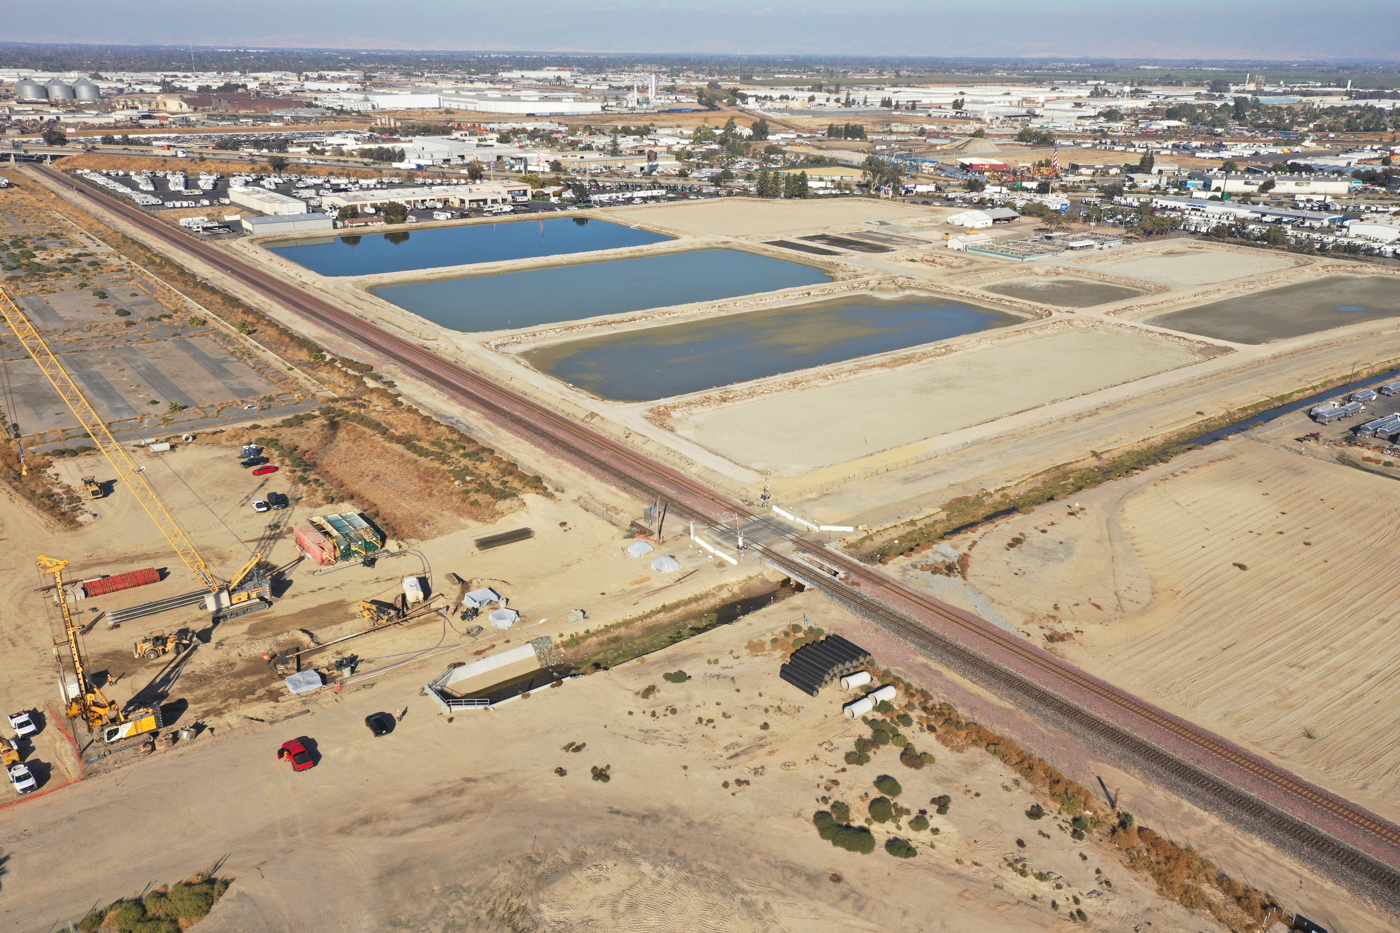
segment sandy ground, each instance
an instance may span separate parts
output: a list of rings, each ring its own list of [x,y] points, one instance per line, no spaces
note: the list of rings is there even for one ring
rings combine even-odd
[[[851,381],[730,406],[705,415],[694,429],[695,439],[714,450],[757,469],[801,472],[853,459],[862,454],[898,446],[1195,362],[1199,356],[1185,347],[1119,332],[1062,331],[1026,340],[1010,342]]]
[[[1389,556],[1392,480],[1248,439],[1236,439],[1189,454],[1166,465],[1077,496],[1088,513],[1072,518],[1065,506],[1051,505],[950,543],[963,549],[976,540],[969,582],[1002,615],[1037,640],[1054,633],[1074,635],[1052,647],[1077,663],[1393,819],[1399,817],[1400,750],[1388,739],[1400,693],[1393,671],[1400,648]]]
[[[745,198],[727,198],[701,201],[600,211],[604,216],[624,222],[645,224],[673,232],[695,235],[755,236],[788,235],[830,227],[880,221],[908,224],[941,220],[946,211],[867,199],[760,200]]]
[[[1261,250],[1251,252],[1216,250],[1209,246],[1183,245],[1163,251],[1105,259],[1096,257],[1082,264],[1108,273],[1160,283],[1181,286],[1201,286],[1268,273],[1287,268],[1294,263],[1285,256]]]
[[[1067,923],[1048,901],[1080,896],[1095,928],[1218,929],[1207,919],[1162,900],[1110,852],[1073,842],[1057,820],[1030,822],[1022,812],[1033,801],[996,759],[983,753],[952,754],[929,742],[939,760],[918,773],[901,767],[888,750],[868,766],[847,768],[840,760],[858,728],[840,714],[838,690],[813,700],[776,679],[777,657],[742,647],[805,615],[840,625],[820,596],[804,596],[608,673],[575,680],[486,714],[437,717],[408,676],[316,703],[311,714],[273,727],[247,723],[112,771],[0,816],[0,845],[8,859],[0,904],[6,931],[45,931],[99,903],[212,866],[235,883],[200,929],[254,933],[325,928],[353,931],[485,930],[810,931],[921,928],[936,903],[938,930],[953,931],[1061,930]],[[915,810],[940,793],[954,798],[948,815],[930,817],[939,834],[911,833],[919,854],[909,861],[839,851],[818,837],[809,820],[825,795],[846,800],[861,815],[876,775],[893,769],[904,786],[900,801]],[[314,741],[319,767],[296,775],[272,756],[278,743],[303,734]],[[374,739],[361,723],[366,713],[407,707],[407,714],[391,736]],[[1002,862],[1019,856],[1052,880],[1018,877]],[[159,829],[131,814],[148,811],[161,800]],[[693,679],[680,685],[662,682],[661,673],[680,669]],[[590,781],[590,768],[610,766],[610,782]],[[237,799],[237,808],[208,804]]]

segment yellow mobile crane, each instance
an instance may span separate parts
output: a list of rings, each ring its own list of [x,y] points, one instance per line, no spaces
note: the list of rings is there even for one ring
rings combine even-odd
[[[78,638],[79,630],[72,617],[63,584],[62,571],[69,565],[67,560],[40,555],[37,560],[40,571],[53,576],[58,606],[64,625],[66,641],[75,678],[74,685],[62,684],[67,716],[72,720],[83,720],[91,731],[102,730],[104,741],[111,742],[158,729],[163,725],[159,707],[139,709],[126,716],[122,716],[116,705],[101,692],[100,688],[90,682]]]
[[[4,289],[0,287],[0,314],[50,382],[121,478],[125,480],[138,501],[186,566],[210,592],[203,604],[217,622],[270,606],[270,591],[265,580],[256,580],[260,585],[240,589],[262,555],[255,555],[231,582],[225,583],[216,578],[185,532],[148,482],[141,467],[137,466],[125,448],[115,439],[46,342]]]

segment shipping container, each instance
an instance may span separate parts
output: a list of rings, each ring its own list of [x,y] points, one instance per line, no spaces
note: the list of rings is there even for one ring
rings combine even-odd
[[[310,561],[322,566],[328,566],[336,562],[336,553],[330,541],[322,534],[320,530],[309,522],[296,523],[294,527],[294,536],[298,546]]]
[[[146,568],[140,570],[84,581],[82,587],[89,598],[158,582],[161,578],[158,570],[154,568]]]

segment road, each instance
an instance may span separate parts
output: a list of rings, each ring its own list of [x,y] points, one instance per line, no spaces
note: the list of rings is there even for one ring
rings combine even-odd
[[[1055,722],[1092,733],[1146,773],[1187,783],[1210,808],[1304,848],[1314,862],[1331,868],[1343,882],[1400,892],[1400,827],[1331,794],[1193,724],[1178,719],[1123,690],[1092,677],[1043,650],[968,613],[908,589],[879,570],[805,540],[772,519],[718,493],[685,475],[362,319],[212,245],[197,241],[133,208],[76,183],[50,166],[32,169],[51,186],[141,229],[173,254],[224,275],[308,321],[339,332],[451,398],[538,446],[543,454],[566,459],[648,500],[658,495],[672,502],[674,509],[714,529],[738,515],[749,521],[754,550],[784,571],[817,586],[834,599],[874,619],[934,657],[1001,696],[1039,709]],[[818,563],[839,572],[841,579],[816,567]]]

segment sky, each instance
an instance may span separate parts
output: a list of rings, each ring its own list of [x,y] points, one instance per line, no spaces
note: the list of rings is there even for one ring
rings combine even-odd
[[[994,0],[785,0],[707,0],[703,3],[666,0],[379,0],[17,0],[4,4],[4,40],[19,42],[387,49],[983,57],[1350,60],[1400,60],[1400,5],[1394,0],[1267,0]]]

